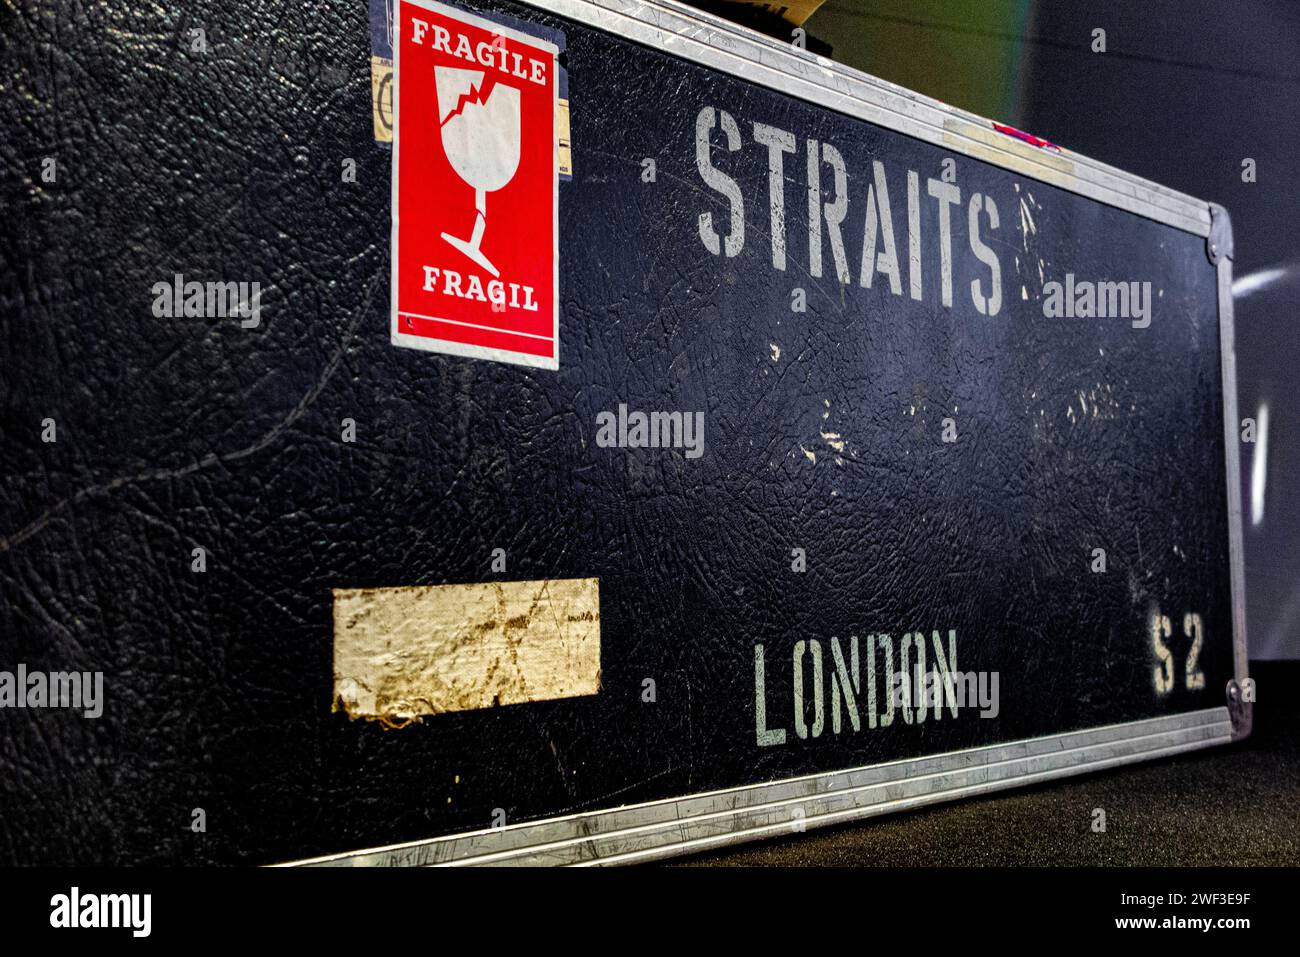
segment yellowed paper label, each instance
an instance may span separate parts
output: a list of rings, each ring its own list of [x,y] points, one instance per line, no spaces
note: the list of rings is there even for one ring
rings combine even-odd
[[[392,60],[371,56],[372,110],[374,138],[377,142],[392,143],[392,79],[393,69]]]
[[[560,175],[572,176],[572,155],[570,133],[570,105],[568,99],[560,99],[558,102],[557,115],[558,163]]]
[[[363,718],[400,726],[426,715],[597,694],[600,687],[600,615],[598,578],[366,589],[334,589],[334,706],[352,718]]]

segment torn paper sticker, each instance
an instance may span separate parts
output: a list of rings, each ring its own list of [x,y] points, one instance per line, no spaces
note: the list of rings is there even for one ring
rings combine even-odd
[[[426,715],[597,694],[600,687],[600,616],[598,579],[586,578],[453,585],[334,590],[334,710],[398,727]]]

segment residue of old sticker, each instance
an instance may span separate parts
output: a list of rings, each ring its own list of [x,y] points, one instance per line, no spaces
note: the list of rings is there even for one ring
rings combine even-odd
[[[600,689],[600,615],[598,578],[333,590],[334,647],[334,711],[399,727],[429,715],[592,695]]]
[[[559,175],[563,178],[571,178],[573,173],[570,120],[570,106],[568,98],[563,98],[558,101],[556,117],[557,123],[558,169]]]

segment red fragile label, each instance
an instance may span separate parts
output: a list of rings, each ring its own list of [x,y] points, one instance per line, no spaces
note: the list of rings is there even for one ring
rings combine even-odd
[[[393,75],[392,274],[392,340],[395,345],[550,369],[558,368],[558,306],[557,47],[544,40],[430,0],[398,0]]]

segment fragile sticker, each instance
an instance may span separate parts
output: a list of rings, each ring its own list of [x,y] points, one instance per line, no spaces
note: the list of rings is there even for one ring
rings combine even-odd
[[[559,50],[555,43],[430,0],[399,0],[395,13],[393,93],[392,268],[391,337],[394,345],[547,369],[559,368],[558,294]]]

